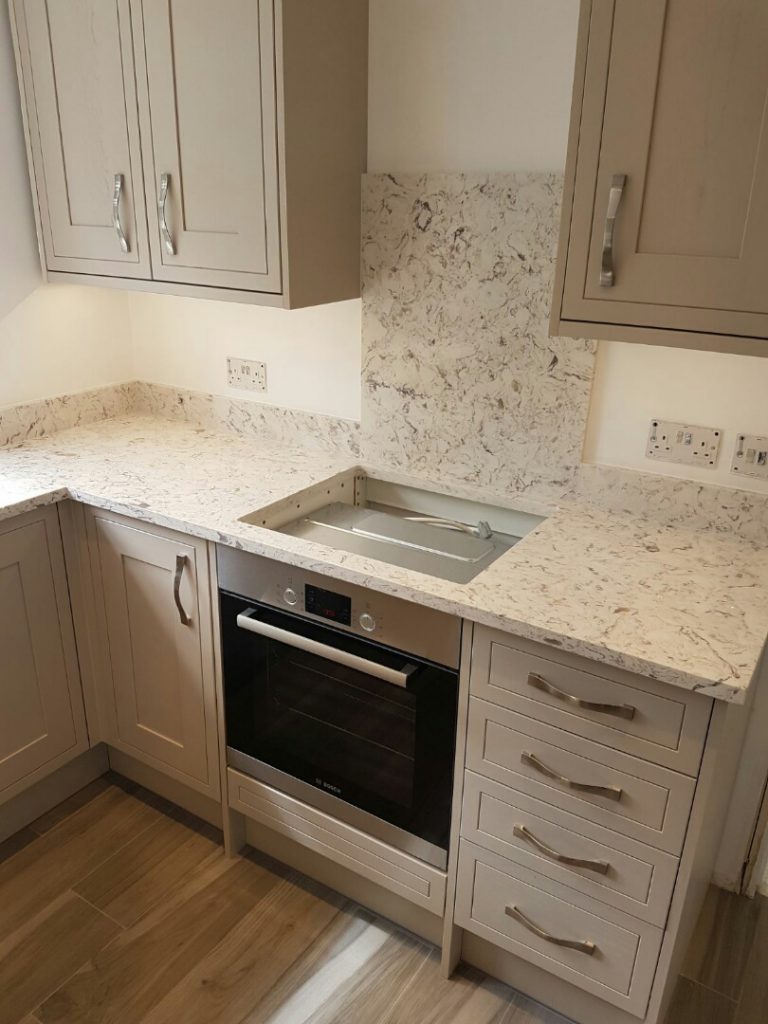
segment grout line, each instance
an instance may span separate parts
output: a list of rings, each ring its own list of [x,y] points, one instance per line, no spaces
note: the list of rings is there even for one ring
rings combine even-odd
[[[678,977],[683,979],[704,990],[727,1000],[735,1006],[737,1006],[739,1002],[739,998],[734,998],[734,997],[700,981],[685,974],[681,973]]]
[[[127,927],[121,922],[89,900],[74,888],[71,889],[72,893],[90,907],[97,912],[115,924],[123,931],[127,930]]]

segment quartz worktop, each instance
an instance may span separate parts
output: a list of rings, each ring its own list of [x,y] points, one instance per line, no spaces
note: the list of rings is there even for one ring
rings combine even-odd
[[[468,585],[455,584],[242,523],[239,518],[357,466],[354,456],[205,430],[188,423],[143,416],[123,416],[63,431],[18,447],[0,449],[0,518],[4,519],[68,497],[202,538],[230,545],[427,605],[544,644],[725,701],[742,703],[756,673],[768,631],[768,550],[735,535],[687,528],[627,512],[610,511],[586,500],[569,500],[552,510],[545,521]],[[509,505],[520,507],[511,494]]]

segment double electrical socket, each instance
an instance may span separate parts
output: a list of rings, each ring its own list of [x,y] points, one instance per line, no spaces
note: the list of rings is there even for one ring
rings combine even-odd
[[[734,474],[768,480],[768,437],[748,434],[739,434],[731,466],[731,472]]]
[[[717,463],[723,433],[721,429],[696,426],[658,419],[653,419],[650,426],[646,453],[649,458],[687,465],[697,465],[712,469]],[[736,439],[730,470],[732,474],[768,480],[768,437],[759,435],[739,434]]]
[[[723,432],[715,428],[702,427],[658,419],[651,421],[646,452],[648,458],[688,465],[701,465],[708,468],[714,467],[717,461]]]
[[[227,382],[230,387],[262,392],[267,392],[266,364],[258,361],[231,357],[227,357]]]

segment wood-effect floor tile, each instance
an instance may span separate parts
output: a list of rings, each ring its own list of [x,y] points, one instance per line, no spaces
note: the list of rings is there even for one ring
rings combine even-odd
[[[768,898],[758,896],[759,919],[754,932],[752,948],[745,966],[741,993],[733,1024],[764,1024],[768,1019]]]
[[[666,1024],[734,1024],[736,1009],[736,1003],[725,996],[686,978],[680,977],[666,1019]],[[756,1021],[755,1024],[763,1024]]]
[[[135,923],[146,913],[161,902],[169,900],[187,884],[192,876],[221,855],[222,851],[215,829],[195,829],[163,815],[73,887],[83,898],[126,927]]]
[[[755,933],[761,913],[761,901],[744,898],[711,886],[708,893],[681,971],[683,976],[738,1002],[743,987],[747,962],[755,940]]]
[[[83,879],[159,818],[159,812],[115,787],[110,787],[15,855],[0,866],[0,942],[62,894]]]
[[[148,914],[136,924],[119,935],[37,1010],[42,1024],[139,1024],[198,965],[279,882],[279,877],[246,859],[230,862],[222,853],[219,859],[193,879],[181,894]]]
[[[262,1000],[279,980],[341,913],[346,900],[312,884],[289,877],[276,877],[274,886],[265,897],[254,906],[217,946],[195,966],[146,1018],[145,1024],[174,1024],[182,1020],[187,1024],[239,1024],[255,1014],[257,1019],[266,1019],[259,1011]]]
[[[33,927],[18,930],[0,946],[0,1024],[15,1024],[33,1010],[109,942],[120,929],[118,925],[96,910],[71,891],[48,906],[45,912],[35,918]]]

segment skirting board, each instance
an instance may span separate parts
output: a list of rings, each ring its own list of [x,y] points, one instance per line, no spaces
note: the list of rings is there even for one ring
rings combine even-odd
[[[19,831],[93,781],[106,773],[109,768],[106,747],[100,744],[75,758],[46,778],[41,780],[0,807],[0,842]]]
[[[161,773],[155,769],[110,746],[108,750],[109,766],[113,771],[142,786],[217,828],[222,828],[222,811],[220,803]]]
[[[249,845],[334,890],[432,944],[439,946],[441,942],[443,923],[442,917],[438,917],[301,845],[293,840],[255,822],[246,820],[246,840]]]

